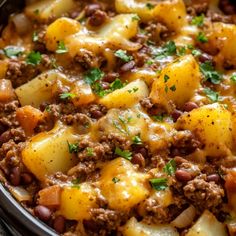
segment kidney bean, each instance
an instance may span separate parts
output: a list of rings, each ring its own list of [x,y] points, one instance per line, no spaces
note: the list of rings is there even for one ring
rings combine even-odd
[[[184,104],[183,109],[184,111],[189,112],[193,110],[194,109],[198,108],[198,105],[196,103],[192,102],[188,102]]]
[[[104,90],[109,89],[110,88],[110,84],[107,82],[102,82],[101,85]]]
[[[135,154],[134,154],[131,160],[132,163],[135,164],[139,165],[141,167],[145,167],[145,160],[142,154],[141,153],[137,153]]]
[[[95,13],[96,11],[101,9],[101,5],[94,3],[95,4],[90,4],[85,7],[85,16],[88,17]]]
[[[119,74],[114,72],[110,72],[108,73],[103,77],[103,81],[111,83],[112,82],[117,78],[119,78]]]
[[[214,181],[212,182],[218,183],[220,180],[220,176],[217,174],[212,174],[207,176],[207,181],[209,182]]]
[[[99,231],[99,228],[96,223],[95,221],[91,220],[84,220],[83,222],[84,226],[86,229],[90,229],[91,231],[96,232],[98,229]]]
[[[192,176],[188,171],[179,169],[179,170],[176,171],[175,174],[176,179],[182,182],[187,182],[191,180],[192,178]]]
[[[103,11],[99,10],[95,10],[97,11],[89,18],[88,23],[92,26],[96,26],[94,27],[102,25],[106,20],[107,18],[107,14]]]
[[[172,114],[171,115],[173,119],[173,120],[175,123],[182,114],[182,112],[176,109],[172,112]]]
[[[124,65],[120,67],[120,71],[123,72],[127,72],[134,68],[135,64],[135,62],[133,61],[131,61],[124,64]]]
[[[10,181],[12,185],[16,186],[20,185],[21,178],[21,174],[20,169],[19,167],[15,167],[11,170],[10,175]]]
[[[199,61],[203,63],[207,61],[212,61],[213,59],[214,58],[210,55],[206,53],[201,53],[199,56]]]
[[[21,176],[22,182],[25,184],[31,184],[33,180],[33,178],[31,174],[27,173],[22,173]]]
[[[45,221],[49,221],[51,217],[52,213],[52,211],[48,208],[44,206],[40,205],[39,205],[35,207],[34,210],[35,215],[41,220],[47,222]]]
[[[54,221],[53,223],[53,227],[57,232],[61,234],[62,233],[64,233],[65,229],[65,223],[66,221],[64,217],[62,216],[57,216]]]

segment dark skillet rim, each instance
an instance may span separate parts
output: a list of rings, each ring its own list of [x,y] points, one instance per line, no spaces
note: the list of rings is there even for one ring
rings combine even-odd
[[[48,226],[44,223],[39,220],[31,214],[23,207],[18,203],[10,193],[3,185],[4,184],[0,183],[0,215],[3,220],[4,221],[8,224],[12,226],[13,226],[13,230],[14,232],[14,227],[21,235],[48,236],[57,236],[59,235]],[[28,234],[25,233],[28,232]]]

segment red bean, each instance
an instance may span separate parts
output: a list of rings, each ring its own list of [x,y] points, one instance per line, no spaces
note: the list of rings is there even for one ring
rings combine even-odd
[[[212,182],[218,183],[220,180],[220,176],[217,174],[212,174],[207,176],[207,181],[209,182],[214,181]]]
[[[88,17],[95,13],[97,11],[95,10],[100,10],[101,9],[101,5],[94,3],[96,4],[91,4],[86,6],[85,9],[85,16]]]
[[[119,74],[114,72],[110,72],[108,73],[103,77],[103,81],[111,83],[112,82],[117,78],[119,78]]]
[[[178,118],[182,115],[182,112],[176,109],[176,111],[175,109],[171,115],[172,117],[174,122],[176,122]]]
[[[187,112],[189,112],[193,110],[194,109],[198,108],[198,105],[196,103],[192,102],[188,102],[184,104],[183,110]]]
[[[21,178],[23,183],[26,184],[31,184],[33,180],[33,178],[31,174],[27,173],[23,173],[22,175],[21,173]]]
[[[175,174],[176,179],[182,182],[187,182],[191,180],[192,178],[192,176],[188,171],[179,169],[179,170],[176,171]]]
[[[103,113],[102,112],[98,110],[95,110],[91,112],[91,117],[97,119],[101,118],[103,115]]]
[[[16,186],[20,185],[21,177],[20,169],[19,167],[15,167],[11,170],[10,177],[10,181],[12,185]]]
[[[110,84],[106,82],[102,82],[101,85],[104,90],[109,89],[110,88]]]
[[[95,26],[96,27],[101,25],[105,22],[107,18],[107,14],[103,11],[99,10],[95,10],[97,11],[89,18],[88,22],[91,26]]]
[[[52,211],[48,208],[44,206],[40,205],[39,205],[35,207],[34,212],[37,217],[41,220],[46,222],[50,220],[52,213]]]
[[[64,233],[65,229],[65,218],[62,216],[57,216],[54,221],[53,226],[53,227],[57,232],[61,234],[62,233]]]
[[[206,53],[201,53],[199,56],[199,61],[203,63],[207,61],[212,61],[213,60],[212,56]]]
[[[135,164],[139,165],[141,167],[145,167],[145,160],[142,154],[141,153],[137,153],[135,154],[134,154],[131,160],[132,163]]]
[[[125,63],[122,67],[121,65],[120,71],[123,72],[127,72],[134,68],[135,64],[135,62],[133,61],[129,61],[131,62]]]

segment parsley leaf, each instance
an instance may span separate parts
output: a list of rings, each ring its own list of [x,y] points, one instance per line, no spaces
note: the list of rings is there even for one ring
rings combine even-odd
[[[167,179],[165,178],[152,178],[154,179],[150,179],[149,181],[153,189],[158,190],[156,191],[164,190],[168,187],[167,183]]]
[[[151,117],[156,121],[158,121],[163,122],[164,120],[164,115],[163,114],[159,115],[155,115]]]
[[[75,97],[75,94],[69,93],[63,93],[61,94],[60,95],[60,99],[65,100],[66,99],[70,99]]]
[[[17,56],[21,55],[24,50],[22,47],[13,46],[9,46],[3,49],[5,55],[9,58],[17,57]]]
[[[204,14],[199,15],[201,16],[197,16],[192,19],[191,24],[194,25],[199,26],[203,26],[204,20]]]
[[[137,135],[132,138],[133,143],[137,145],[141,145],[142,143],[142,141],[139,135]]]
[[[203,32],[199,32],[199,34],[197,36],[197,40],[202,43],[204,43],[208,42],[208,40],[204,33]]]
[[[214,69],[214,67],[213,67],[211,62],[207,61],[208,62],[202,63],[200,65],[200,69],[202,73],[205,77],[205,80],[209,80],[214,84],[219,84],[223,78],[221,74],[220,74],[216,71]]]
[[[134,93],[138,91],[140,89],[137,87],[135,87],[127,91],[130,93]]]
[[[134,58],[131,56],[127,55],[127,51],[125,50],[120,50],[122,49],[118,50],[115,52],[115,56],[119,58],[125,62],[128,62],[132,60]]]
[[[103,77],[104,73],[98,68],[93,68],[91,69],[85,74],[84,79],[86,83],[91,85],[97,81],[98,81]]]
[[[162,59],[167,56],[170,56],[176,54],[176,49],[177,51],[176,45],[174,41],[168,41],[161,49],[161,51],[156,55],[156,59]]]
[[[165,74],[164,77],[164,81],[165,83],[170,79],[168,75]]]
[[[58,54],[63,54],[67,52],[68,52],[68,50],[65,45],[63,41],[60,41],[58,44],[58,46],[56,52]]]
[[[114,80],[110,85],[111,90],[114,91],[118,89],[120,89],[124,87],[124,85],[121,80],[117,78],[116,80],[115,78],[115,82]]]
[[[131,152],[127,150],[122,150],[118,147],[116,147],[115,151],[115,155],[116,154],[130,161],[131,161],[132,157],[132,152]]]
[[[235,83],[236,83],[236,74],[233,74],[230,78],[231,81]]]
[[[155,6],[153,4],[149,3],[147,3],[146,6],[149,10],[153,9]]]
[[[136,14],[132,17],[132,21],[139,21],[140,19],[140,17]]]
[[[111,179],[113,180],[112,181],[115,183],[119,182],[121,180],[119,178],[115,177]]]
[[[200,56],[201,55],[201,51],[197,49],[193,49],[191,53],[192,53],[193,56]]]
[[[173,84],[170,88],[170,90],[174,92],[175,90],[176,92],[176,86],[174,85]]]
[[[80,183],[81,179],[79,178],[77,178],[71,181],[74,185],[78,185]]]
[[[70,141],[67,141],[69,152],[70,153],[78,153],[79,149],[79,148],[78,144],[72,144],[68,142]]]
[[[32,36],[32,40],[33,42],[37,42],[39,39],[38,33],[34,31]]]
[[[163,169],[164,171],[165,172],[169,175],[173,175],[175,173],[176,169],[176,163],[174,159],[171,160],[167,163]]]
[[[211,101],[216,102],[219,100],[219,93],[214,91],[209,88],[204,88],[204,90],[203,90],[206,95]]]
[[[36,65],[40,64],[41,60],[42,60],[42,56],[41,56],[40,52],[36,52],[32,51],[33,52],[29,53],[26,59],[26,63],[32,65]]]
[[[87,154],[90,158],[91,157],[94,156],[94,152],[93,148],[89,147],[86,148]]]
[[[180,47],[179,47],[177,51],[177,55],[180,56],[182,56],[186,54],[186,47],[184,46]]]

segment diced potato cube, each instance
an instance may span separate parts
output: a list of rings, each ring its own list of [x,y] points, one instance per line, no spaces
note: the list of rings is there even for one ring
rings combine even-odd
[[[46,72],[38,76],[34,79],[19,87],[15,90],[17,96],[22,106],[29,105],[33,106],[37,108],[39,107],[42,102],[46,102],[51,100],[52,96],[52,86],[58,78],[58,80],[66,80],[66,76],[63,74],[55,70],[51,70],[51,71]]]
[[[201,217],[200,217],[194,225],[190,229],[186,235],[187,236],[227,236],[226,230],[223,224],[218,221],[217,220],[213,214],[207,210],[205,210]]]
[[[118,158],[111,161],[107,164],[104,167],[101,171],[101,177],[99,183],[102,195],[107,199],[110,208],[123,211],[127,211],[135,205],[143,200],[148,197],[149,193],[149,187],[147,179],[148,179],[148,175],[137,172],[131,162],[123,158]],[[118,181],[114,181],[115,177]]]
[[[173,102],[177,107],[181,107],[188,101],[193,97],[195,91],[200,85],[201,74],[199,68],[198,64],[192,55],[186,55],[171,63],[164,68],[161,73],[159,78],[154,81],[150,95],[153,102],[164,105],[169,111],[170,108],[168,103]]]
[[[123,228],[122,232],[124,236],[179,236],[179,234],[176,229],[172,226],[167,224],[161,225],[156,225],[146,224],[141,222],[137,222],[137,220],[133,217],[127,222]]]
[[[25,131],[26,135],[30,135],[29,136],[33,135],[34,131],[34,129],[37,125],[39,121],[43,118],[43,113],[39,110],[31,106],[27,106],[29,105],[22,107],[17,109],[16,114],[16,118],[19,122],[24,131]]]
[[[69,18],[63,17],[58,19],[48,26],[45,36],[46,46],[48,50],[54,51],[58,48],[58,44],[60,41],[64,42],[65,38],[70,35],[77,33],[80,29],[81,27],[79,22]]]
[[[0,102],[8,102],[14,99],[15,97],[14,88],[13,90],[12,84],[10,80],[2,79],[0,79]],[[0,66],[1,68],[1,64]]]
[[[90,184],[86,183],[83,183],[77,186],[65,186],[62,191],[61,198],[61,203],[59,213],[65,217],[70,220],[77,220],[90,219],[90,214],[89,209],[98,207],[96,203],[96,200],[97,196],[95,190]]]
[[[3,79],[5,77],[7,70],[8,66],[8,62],[6,61],[1,60],[0,63],[0,79]]]
[[[99,100],[99,103],[107,107],[108,108],[127,108],[132,106],[135,104],[139,103],[140,100],[148,96],[149,92],[148,88],[144,81],[140,80],[138,80],[130,83],[124,87],[120,89],[118,89],[111,93],[105,96]]]
[[[73,9],[75,6],[75,2],[72,0],[45,0],[41,1],[37,1],[26,7],[25,10],[26,15],[30,17],[31,18],[41,21],[46,21],[53,17],[57,18],[63,15],[63,13],[66,13]]]
[[[231,113],[223,107],[225,106],[216,103],[215,104],[207,105],[201,107],[197,109],[195,109],[188,113],[183,114],[177,121],[176,128],[182,130],[187,129],[193,132],[200,140],[204,145],[204,149],[207,155],[217,157],[227,154],[229,150],[232,146],[232,128]]]
[[[22,159],[24,164],[39,180],[44,181],[46,176],[54,173],[58,171],[65,172],[67,171],[77,163],[76,157],[72,154],[69,154],[68,143],[74,143],[78,141],[78,136],[74,135],[74,130],[70,127],[65,126],[60,123],[58,123],[55,128],[48,132],[44,132],[40,133],[32,138],[26,145],[22,152]]]

